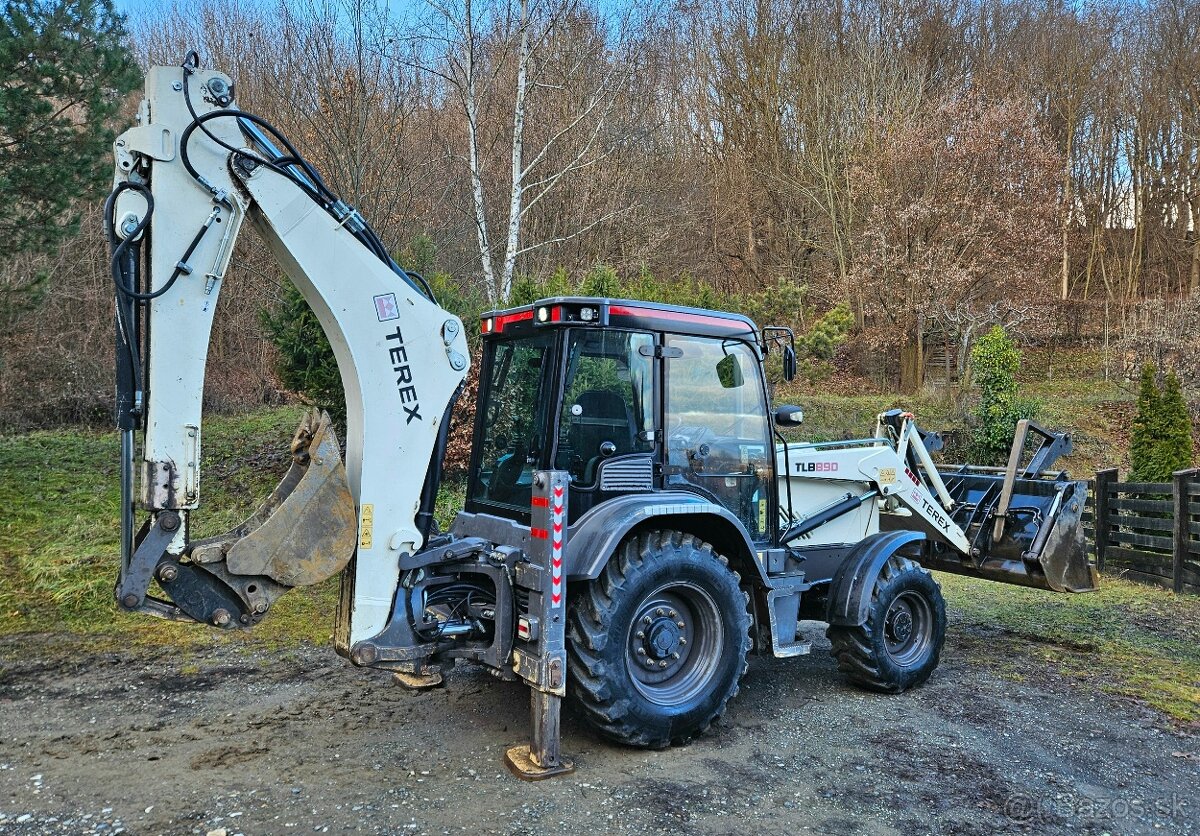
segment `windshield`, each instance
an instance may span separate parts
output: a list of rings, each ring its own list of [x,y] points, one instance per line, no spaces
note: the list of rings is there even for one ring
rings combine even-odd
[[[549,398],[547,364],[555,334],[546,332],[528,338],[492,343],[484,368],[487,379],[482,381],[478,408],[482,417],[479,458],[479,466],[472,483],[470,497],[476,501],[509,506],[528,512],[531,498],[533,470],[542,456],[540,446],[546,437],[545,426]]]

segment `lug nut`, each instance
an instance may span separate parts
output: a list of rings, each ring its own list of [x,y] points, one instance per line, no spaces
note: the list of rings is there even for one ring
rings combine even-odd
[[[653,619],[649,615],[645,615],[642,622],[648,625],[652,623]]]
[[[649,667],[654,667],[655,663],[653,659],[648,658],[644,660],[645,664]]]
[[[673,652],[671,657],[677,660],[681,658],[680,653],[678,652]]]
[[[685,623],[681,620],[676,622],[676,626],[681,629],[685,628]]]
[[[642,656],[644,656],[646,652],[644,648],[639,647],[636,650],[637,655]]]
[[[636,632],[636,638],[641,639],[645,639],[645,632],[640,630]]]
[[[664,616],[666,613],[665,609],[661,607],[656,609],[655,614],[660,617]]]
[[[682,646],[686,646],[688,642],[686,638],[681,637],[679,640],[679,645]]]
[[[659,662],[659,667],[661,668],[665,668],[668,666],[668,662],[664,660]]]
[[[668,616],[673,619],[677,617],[677,613],[674,609],[670,609],[668,613]]]

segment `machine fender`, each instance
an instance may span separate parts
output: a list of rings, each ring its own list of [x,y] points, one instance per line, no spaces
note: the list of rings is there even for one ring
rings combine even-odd
[[[906,545],[925,539],[924,533],[913,531],[891,531],[873,535],[863,540],[852,549],[834,574],[830,586],[827,621],[830,625],[843,626],[857,626],[865,623],[869,610],[872,590],[885,563],[898,551]]]
[[[766,587],[767,579],[756,550],[744,526],[730,511],[697,495],[680,491],[633,494],[609,500],[592,508],[570,528],[566,558],[568,580],[595,579],[626,535],[636,527],[652,520],[660,520],[663,527],[693,531],[741,566],[754,565],[757,575],[757,581]]]

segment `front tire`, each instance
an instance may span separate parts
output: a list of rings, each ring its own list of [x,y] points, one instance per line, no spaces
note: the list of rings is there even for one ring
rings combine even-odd
[[[938,665],[945,636],[946,620],[945,603],[938,585],[930,573],[912,560],[894,554],[883,567],[872,591],[870,608],[865,623],[855,627],[829,626],[827,633],[840,671],[852,682],[870,690],[891,693],[899,693],[924,683]]]
[[[750,645],[748,595],[740,589],[740,577],[711,546],[682,531],[656,530],[625,540],[602,573],[571,601],[568,625],[568,695],[581,714],[602,736],[630,746],[659,748],[686,741],[705,731],[723,712],[729,700],[736,695]]]

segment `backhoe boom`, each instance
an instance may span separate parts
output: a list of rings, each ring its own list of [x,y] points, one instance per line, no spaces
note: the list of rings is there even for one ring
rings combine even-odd
[[[119,595],[123,606],[232,627],[257,622],[283,590],[336,575],[355,554],[348,626],[350,643],[375,635],[385,626],[395,598],[401,556],[417,552],[426,540],[449,409],[468,371],[468,353],[461,321],[435,303],[416,279],[395,266],[358,214],[328,192],[310,167],[277,150],[259,127],[265,123],[235,109],[232,81],[189,60],[181,67],[151,68],[137,126],[116,139],[116,189],[108,213],[118,250],[114,268],[125,325],[119,332],[123,377],[117,383],[144,434],[139,457],[141,507],[171,527],[152,524],[156,544],[169,534],[168,554],[187,559],[159,569],[158,581],[171,592],[175,609],[146,599],[146,583],[129,578],[159,563],[148,543],[139,562],[130,543]],[[329,423],[318,415],[305,419],[293,444],[293,470],[260,513],[226,535],[190,544],[186,519],[200,504],[203,387],[210,334],[230,257],[243,221],[248,220],[315,313],[333,348],[346,393],[346,466]],[[126,428],[126,455],[133,454],[132,427]]]

